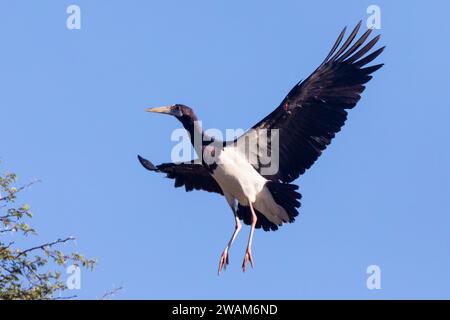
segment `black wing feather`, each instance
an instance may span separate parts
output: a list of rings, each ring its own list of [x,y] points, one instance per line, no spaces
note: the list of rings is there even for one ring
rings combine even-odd
[[[297,84],[275,110],[253,127],[253,129],[279,129],[279,173],[266,178],[289,183],[293,181],[311,167],[344,124],[347,118],[347,110],[353,108],[359,100],[367,82],[372,78],[371,74],[383,66],[382,64],[364,67],[382,53],[383,47],[366,56],[379,40],[379,34],[361,48],[370,35],[371,30],[367,31],[350,47],[357,34],[361,25],[361,21],[352,32],[340,49],[336,52],[343,38],[345,27],[339,36],[332,49],[323,62],[307,79]]]
[[[187,192],[194,190],[201,190],[223,194],[222,190],[220,187],[204,166],[193,162],[189,163],[182,163],[178,164],[172,163],[166,163],[155,166],[148,160],[138,155],[138,158],[141,164],[148,170],[158,172],[166,173],[168,178],[175,180],[175,187],[180,187],[184,185]]]

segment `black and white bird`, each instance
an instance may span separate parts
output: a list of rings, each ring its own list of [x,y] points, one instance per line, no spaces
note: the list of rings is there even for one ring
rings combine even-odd
[[[193,160],[188,163],[166,163],[155,166],[149,161],[138,155],[140,163],[148,170],[167,174],[168,178],[175,180],[175,187],[185,186],[186,191],[203,190],[224,195],[235,217],[235,227],[231,237],[220,259],[218,272],[227,267],[229,249],[241,229],[241,220],[246,224],[251,225],[247,248],[242,266],[244,272],[249,261],[253,268],[252,247],[252,240],[255,228],[261,228],[266,231],[276,230],[284,223],[293,223],[297,215],[301,197],[297,186],[291,183],[311,167],[345,123],[348,109],[352,109],[358,102],[367,82],[372,78],[371,74],[383,66],[383,64],[366,66],[382,53],[384,47],[369,53],[379,39],[379,35],[367,42],[372,30],[367,30],[358,40],[354,41],[361,26],[361,21],[341,46],[346,27],[341,33],[326,58],[309,77],[295,85],[277,108],[245,134],[233,141],[219,141],[206,135],[192,109],[181,104],[145,110],[175,116],[188,132],[197,155],[211,155],[212,162],[201,157],[200,161]],[[276,172],[266,173],[267,164],[262,164],[261,159],[270,154],[272,160],[275,152],[278,163]],[[238,146],[246,143],[262,145],[263,139],[266,143],[264,148],[253,148],[250,152]],[[277,146],[267,142],[267,137],[263,137],[268,131],[277,136]],[[200,137],[201,143],[195,143],[195,136]]]

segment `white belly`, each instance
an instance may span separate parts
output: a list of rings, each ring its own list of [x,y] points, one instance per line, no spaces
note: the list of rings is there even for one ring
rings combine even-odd
[[[265,185],[267,180],[257,172],[244,156],[233,148],[225,148],[218,157],[217,166],[212,175],[221,188],[228,200],[232,200],[236,199],[242,206],[248,206],[250,201],[253,205],[253,207],[269,219],[269,220],[277,225],[281,225],[289,220],[289,217],[285,210],[275,202],[270,192]]]
[[[233,148],[225,148],[218,157],[217,162],[217,168],[213,171],[213,176],[220,186],[225,194],[231,196],[243,205],[248,205],[248,200],[255,202],[258,195],[264,187],[267,180],[259,174],[247,160],[246,158]]]

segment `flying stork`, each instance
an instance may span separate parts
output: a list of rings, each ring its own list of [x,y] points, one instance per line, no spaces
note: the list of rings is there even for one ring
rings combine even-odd
[[[361,20],[344,43],[340,46],[346,31],[344,27],[326,58],[309,77],[295,85],[277,108],[246,133],[233,141],[218,141],[206,135],[192,109],[182,104],[146,109],[146,111],[171,115],[177,118],[188,132],[197,155],[209,154],[214,156],[214,161],[196,160],[186,163],[167,163],[156,165],[138,155],[140,163],[150,171],[165,173],[169,179],[175,179],[175,187],[185,186],[186,191],[199,190],[218,193],[225,197],[234,215],[235,227],[231,237],[220,258],[218,273],[227,267],[229,260],[228,256],[230,247],[241,229],[241,220],[251,227],[242,268],[245,273],[248,261],[253,269],[252,240],[255,228],[261,228],[265,231],[276,230],[284,223],[292,223],[297,215],[301,197],[297,186],[291,183],[311,167],[345,123],[348,109],[352,109],[358,102],[367,82],[372,78],[371,74],[381,68],[383,64],[366,66],[382,53],[384,46],[368,54],[378,41],[380,34],[366,43],[372,30],[368,29],[357,41],[353,42],[361,26]],[[278,171],[265,175],[263,165],[258,161],[250,161],[250,152],[244,152],[236,146],[245,140],[250,142],[259,143],[260,133],[266,130],[276,130],[278,137]],[[272,152],[276,149],[268,143],[265,150],[256,149],[256,160],[263,156],[262,152]],[[195,143],[194,136],[202,137],[200,145]]]

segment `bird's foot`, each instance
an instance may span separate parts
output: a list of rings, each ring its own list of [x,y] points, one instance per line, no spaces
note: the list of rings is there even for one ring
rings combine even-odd
[[[243,272],[246,272],[246,266],[247,262],[250,262],[251,267],[254,268],[252,256],[251,251],[251,249],[247,248],[247,249],[242,266]]]
[[[226,248],[223,252],[221,257],[218,270],[218,273],[219,275],[222,270],[222,267],[225,271],[226,269],[226,268],[229,263],[228,252],[228,248]]]

